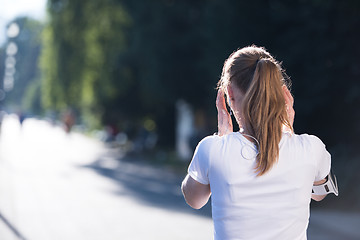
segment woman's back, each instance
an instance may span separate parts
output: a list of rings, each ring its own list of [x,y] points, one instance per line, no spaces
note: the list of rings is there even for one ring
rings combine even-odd
[[[254,170],[256,163],[256,152],[255,145],[244,137],[241,133],[237,132],[220,137],[216,136],[208,137],[201,141],[194,155],[192,163],[189,167],[189,175],[199,182],[205,184],[210,184],[212,195],[212,208],[215,232],[215,239],[306,239],[306,232],[309,216],[309,205],[311,197],[311,191],[314,181],[322,179],[329,173],[330,156],[322,142],[317,137],[306,135],[284,134],[279,145],[279,159],[267,173],[258,177]]]
[[[317,201],[322,200],[329,192],[324,193],[321,185],[328,180],[327,176],[330,171],[330,155],[326,150],[324,145],[316,136],[288,134],[283,131],[293,132],[293,123],[294,119],[293,98],[287,86],[286,75],[278,62],[263,48],[251,46],[234,51],[225,62],[221,77],[218,83],[218,93],[216,103],[218,114],[218,136],[211,136],[204,139],[198,145],[186,176],[182,184],[182,190],[187,203],[194,208],[200,208],[205,205],[211,195],[215,235],[215,239],[225,240],[230,239],[306,239],[306,233],[309,217],[309,206],[311,198]],[[232,117],[231,112],[242,133],[233,131]],[[313,185],[319,186],[319,192],[312,194]],[[231,113],[227,110],[226,102],[228,103]]]

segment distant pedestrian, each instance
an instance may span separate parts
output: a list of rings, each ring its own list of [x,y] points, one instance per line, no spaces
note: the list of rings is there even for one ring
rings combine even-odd
[[[225,61],[221,78],[218,84],[218,93],[216,104],[218,111],[218,134],[204,138],[198,145],[196,149],[186,177],[182,184],[182,189],[185,199],[190,206],[197,209],[205,205],[211,194],[212,198],[212,214],[214,225],[214,240],[241,239],[269,239],[284,240],[307,239],[306,234],[309,218],[309,207],[311,198],[318,201],[322,200],[327,193],[321,189],[313,194],[314,185],[324,186],[332,179],[330,175],[331,157],[322,141],[317,137],[305,134],[299,135],[293,133],[293,123],[294,119],[293,98],[287,86],[284,78],[285,74],[280,65],[264,48],[249,46],[236,51]],[[226,100],[241,130],[234,133],[231,116],[226,107]],[[337,189],[329,189],[337,195]]]
[[[63,118],[63,122],[65,130],[66,133],[70,133],[72,128],[75,123],[75,116],[74,112],[70,109],[71,110],[68,110],[64,113]]]
[[[19,122],[22,127],[24,120],[25,122],[26,116],[26,114],[22,111],[21,110],[18,114]]]

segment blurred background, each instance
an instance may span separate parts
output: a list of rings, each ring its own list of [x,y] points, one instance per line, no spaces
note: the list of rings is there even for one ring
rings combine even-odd
[[[215,100],[216,96],[216,84],[220,76],[224,60],[236,49],[253,44],[263,46],[282,63],[292,81],[292,90],[295,100],[295,132],[314,134],[321,138],[332,155],[332,166],[339,180],[340,197],[329,196],[320,203],[312,203],[312,207],[320,216],[336,212],[334,221],[359,223],[360,201],[360,151],[360,59],[360,2],[356,0],[299,0],[293,1],[271,0],[247,1],[225,0],[158,0],[154,1],[136,0],[39,0],[35,1],[13,0],[0,0],[0,106],[2,123],[0,149],[0,168],[3,174],[0,197],[7,196],[0,204],[0,239],[145,239],[139,235],[123,237],[125,233],[116,228],[117,234],[107,237],[99,230],[98,235],[89,233],[100,223],[112,219],[104,228],[125,221],[109,215],[113,210],[121,215],[125,209],[118,207],[98,212],[88,229],[77,232],[69,225],[71,235],[54,237],[58,224],[48,227],[49,221],[33,226],[33,215],[52,217],[65,212],[76,218],[75,211],[80,205],[70,205],[82,198],[67,199],[69,205],[55,211],[52,205],[33,212],[28,204],[40,204],[34,193],[25,194],[31,182],[24,172],[30,171],[40,199],[44,199],[42,191],[55,191],[49,201],[56,201],[59,191],[57,184],[62,186],[63,195],[79,194],[78,188],[105,181],[101,186],[125,187],[126,191],[91,207],[112,206],[131,191],[131,200],[145,199],[150,207],[139,212],[148,214],[156,209],[169,209],[176,215],[185,212],[172,226],[177,230],[151,238],[151,229],[156,229],[158,235],[162,230],[155,228],[167,221],[168,214],[163,213],[163,221],[155,226],[150,217],[144,224],[148,226],[147,239],[194,239],[178,229],[186,230],[191,224],[193,236],[197,239],[207,239],[202,235],[211,225],[209,205],[201,212],[188,210],[178,189],[198,140],[217,131]],[[358,229],[351,224],[335,233],[334,227],[329,222],[321,236],[310,223],[311,239],[349,239],[359,239]],[[70,175],[91,174],[83,178],[56,178],[61,168]],[[31,237],[31,230],[48,228],[49,235]],[[71,186],[77,186],[71,193],[64,190]],[[77,227],[85,224],[79,219]],[[135,207],[143,208],[144,201]],[[89,208],[85,207],[81,213],[88,212]],[[50,187],[46,183],[55,183]],[[149,182],[157,184],[147,186]]]

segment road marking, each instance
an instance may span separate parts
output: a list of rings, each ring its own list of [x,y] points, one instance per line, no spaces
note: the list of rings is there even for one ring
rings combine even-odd
[[[26,239],[15,226],[8,221],[1,213],[0,211],[0,218],[11,231],[21,240],[26,240]]]

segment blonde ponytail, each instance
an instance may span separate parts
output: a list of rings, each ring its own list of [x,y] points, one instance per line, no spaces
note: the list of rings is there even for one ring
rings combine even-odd
[[[284,125],[292,130],[292,128],[286,112],[285,99],[283,94],[282,87],[285,83],[283,77],[283,72],[279,63],[267,52],[262,48],[253,46],[241,49],[231,55],[224,66],[222,78],[219,82],[219,87],[225,87],[232,81],[245,95],[243,100],[243,107],[241,113],[243,119],[242,124],[246,132],[256,138],[259,143],[257,160],[255,170],[259,177],[269,171],[277,161],[279,154],[279,144],[282,137],[282,130]]]
[[[259,141],[257,163],[255,168],[258,175],[262,175],[268,171],[278,159],[279,151],[279,143],[282,137],[282,131],[283,125],[289,122],[286,111],[284,95],[282,91],[283,79],[279,65],[271,58],[263,58],[258,60],[252,81],[247,92],[245,93],[244,102],[243,114],[246,120],[245,123],[245,128]]]

